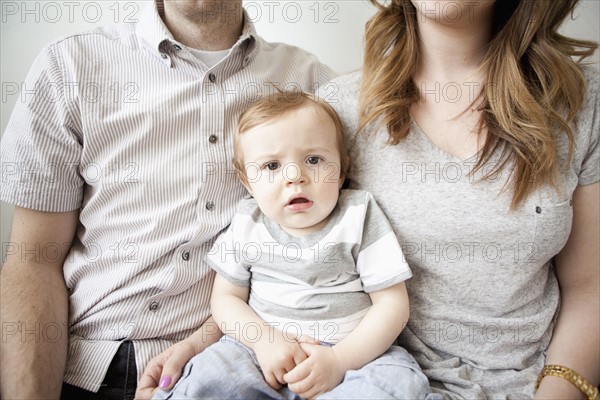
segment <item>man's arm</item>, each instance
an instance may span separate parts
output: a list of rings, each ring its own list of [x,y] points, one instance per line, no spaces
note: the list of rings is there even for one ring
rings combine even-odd
[[[0,345],[0,370],[1,384],[0,397],[8,399],[60,398],[67,353],[68,335],[68,296],[63,275],[63,264],[71,245],[78,221],[78,211],[59,213],[42,212],[16,207],[14,213],[9,251],[0,274],[0,304],[2,327],[2,341]],[[46,332],[53,332],[52,337]]]
[[[600,354],[599,344],[600,336],[600,253],[599,249],[600,237],[600,183],[589,185],[576,188],[573,197],[573,223],[569,240],[563,249],[554,259],[561,292],[561,309],[547,353],[546,364],[556,364],[568,367],[577,372],[595,386],[600,382],[600,373],[598,361]],[[535,396],[537,399],[584,398],[583,393],[565,379],[558,377],[548,376],[543,378],[538,391]]]
[[[303,398],[313,398],[331,390],[340,383],[348,370],[357,370],[381,355],[392,345],[408,321],[409,313],[409,301],[405,285],[403,282],[388,288],[370,293],[372,306],[355,329],[346,337],[333,347],[317,346],[305,343],[300,343],[302,348],[308,356],[306,360],[285,376],[289,388]]]

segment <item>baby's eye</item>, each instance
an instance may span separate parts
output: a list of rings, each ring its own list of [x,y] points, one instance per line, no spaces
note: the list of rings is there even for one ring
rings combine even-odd
[[[263,165],[263,168],[266,168],[272,171],[273,171],[279,168],[280,167],[280,163],[276,161],[272,161]]]
[[[311,165],[315,165],[322,161],[322,158],[318,156],[309,156],[306,161],[307,163]]]

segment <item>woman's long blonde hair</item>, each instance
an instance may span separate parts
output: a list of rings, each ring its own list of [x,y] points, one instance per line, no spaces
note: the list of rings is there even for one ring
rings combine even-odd
[[[558,172],[557,143],[555,131],[565,132],[569,141],[569,160],[573,151],[574,142],[572,124],[586,94],[586,82],[581,66],[581,61],[593,54],[598,45],[594,42],[569,38],[558,33],[558,28],[573,10],[579,0],[497,0],[495,4],[493,35],[482,65],[487,83],[476,102],[481,113],[478,129],[487,129],[487,136],[474,171],[482,167],[496,150],[500,151],[501,161],[485,177],[490,177],[510,163],[514,166],[510,180],[513,191],[511,207],[516,207],[541,184],[547,183],[556,187]],[[375,0],[370,0],[379,10],[367,24],[365,36],[365,57],[360,90],[359,113],[361,130],[371,123],[381,122],[389,130],[389,143],[395,145],[408,134],[410,126],[410,107],[420,100],[420,94],[412,79],[419,61],[419,43],[415,8],[410,0],[393,0],[386,6]]]

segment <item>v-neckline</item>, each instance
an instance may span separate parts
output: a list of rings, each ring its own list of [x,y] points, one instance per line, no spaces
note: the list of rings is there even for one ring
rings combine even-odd
[[[474,154],[463,159],[441,148],[432,141],[430,137],[426,134],[418,124],[415,119],[411,117],[411,131],[415,133],[415,135],[431,149],[442,155],[446,158],[451,159],[458,163],[472,163],[477,161],[481,152],[481,149]]]

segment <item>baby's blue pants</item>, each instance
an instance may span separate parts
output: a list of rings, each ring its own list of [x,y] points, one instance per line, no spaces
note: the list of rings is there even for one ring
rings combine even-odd
[[[227,336],[190,360],[184,369],[181,377],[171,392],[158,391],[153,399],[291,399],[301,398],[285,386],[278,390],[273,389],[266,383],[254,352],[242,344]],[[347,371],[343,381],[331,391],[320,396],[321,399],[421,399],[436,397],[428,395],[430,391],[428,381],[416,362],[408,352],[399,346],[392,346],[389,350],[375,360],[358,370]]]

